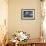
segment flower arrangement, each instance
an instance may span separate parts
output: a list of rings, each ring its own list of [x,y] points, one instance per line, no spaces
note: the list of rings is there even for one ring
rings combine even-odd
[[[22,41],[26,41],[30,38],[30,34],[26,34],[28,33],[22,31],[18,31],[17,34],[15,34],[13,35],[15,40]]]
[[[25,41],[29,39],[30,35],[30,34],[25,33],[27,32],[20,31],[20,33],[19,31],[17,35],[19,40],[21,41]]]

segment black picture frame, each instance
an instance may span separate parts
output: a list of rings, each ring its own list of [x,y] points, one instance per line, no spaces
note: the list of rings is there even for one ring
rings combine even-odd
[[[35,20],[35,9],[21,9],[21,19],[24,20]]]

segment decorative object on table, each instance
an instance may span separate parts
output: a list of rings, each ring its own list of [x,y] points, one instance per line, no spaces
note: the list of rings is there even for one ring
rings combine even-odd
[[[21,9],[21,19],[26,20],[34,20],[35,18],[35,9]]]
[[[30,38],[30,34],[26,34],[28,33],[22,31],[18,31],[16,35],[15,33],[13,36],[13,39],[11,39],[12,42],[21,41],[26,41]]]
[[[30,38],[30,34],[26,34],[28,33],[21,31],[16,32],[17,34],[14,33],[12,36],[14,37],[9,41],[15,42],[13,43],[16,43],[16,46],[17,46],[20,41],[28,42],[26,41]]]
[[[19,40],[22,41],[27,41],[29,39],[30,35],[31,34],[28,34],[25,32],[22,31],[17,34]]]

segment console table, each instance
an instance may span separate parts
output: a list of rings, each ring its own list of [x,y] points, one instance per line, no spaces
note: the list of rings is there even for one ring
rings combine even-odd
[[[18,46],[46,46],[46,43],[35,43],[33,44],[18,44]]]
[[[23,42],[19,42],[18,46],[46,46],[46,42],[42,41],[40,40],[42,39],[31,39],[33,40],[29,40],[26,42],[21,41]]]
[[[17,44],[17,46],[46,46],[46,42],[41,41],[41,39],[30,39],[32,40],[27,40],[27,42],[22,41]],[[16,43],[10,42],[5,46],[16,46]]]

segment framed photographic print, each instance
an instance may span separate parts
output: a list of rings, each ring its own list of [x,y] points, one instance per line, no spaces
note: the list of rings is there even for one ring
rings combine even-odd
[[[35,18],[35,9],[21,9],[21,19],[28,20],[34,20]]]

